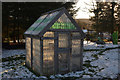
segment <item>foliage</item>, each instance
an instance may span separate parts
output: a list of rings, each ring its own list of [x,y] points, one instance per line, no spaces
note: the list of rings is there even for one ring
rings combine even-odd
[[[119,17],[120,13],[120,4],[113,2],[96,2],[96,6],[95,4],[93,4],[94,8],[89,11],[93,13],[94,13],[95,16],[91,17],[91,21],[93,21],[93,28],[98,32],[107,32],[112,33],[115,31],[113,30],[118,30],[118,28],[120,25],[120,15]]]
[[[7,39],[9,41],[8,39],[13,40],[14,40],[15,43],[17,39],[18,41],[19,43],[19,39],[23,39],[24,38],[23,34],[26,30],[27,29],[39,18],[41,14],[46,12],[52,10],[62,7],[65,7],[69,12],[72,16],[77,12],[77,9],[72,9],[74,8],[73,4],[74,6],[75,2],[48,2],[50,3],[44,2],[16,2],[12,3],[4,2],[2,4],[2,15],[3,13],[2,18],[3,16],[2,20],[3,24],[2,22],[3,28],[2,27],[3,35],[2,33],[3,40],[3,42],[6,37]]]

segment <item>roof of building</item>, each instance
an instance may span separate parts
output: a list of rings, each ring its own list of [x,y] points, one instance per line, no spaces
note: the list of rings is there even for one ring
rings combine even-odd
[[[64,7],[61,8],[47,12],[41,15],[34,23],[35,24],[33,24],[26,30],[24,34],[27,35],[37,36],[41,37],[47,30],[52,29],[59,30],[57,29],[61,30],[64,29],[68,30],[72,30],[79,31],[84,37],[84,33],[81,29],[77,24],[75,21],[70,15]]]

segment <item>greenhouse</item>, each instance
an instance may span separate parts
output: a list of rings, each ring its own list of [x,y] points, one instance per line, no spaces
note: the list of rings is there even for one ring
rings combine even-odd
[[[30,68],[36,73],[42,75],[48,75],[61,73],[62,74],[73,71],[82,70],[83,58],[83,40],[85,35],[84,34],[80,27],[79,27],[75,21],[67,11],[65,8],[62,8],[51,11],[50,11],[41,15],[35,23],[28,28],[24,34],[25,34],[26,42],[26,66]]]

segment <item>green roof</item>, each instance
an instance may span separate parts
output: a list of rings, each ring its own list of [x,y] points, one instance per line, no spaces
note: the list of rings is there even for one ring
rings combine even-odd
[[[36,21],[35,22],[35,23],[30,26],[25,33],[26,34],[30,34],[34,31],[35,27],[36,29],[40,23],[46,18],[47,14],[42,16]]]
[[[44,19],[40,25],[38,25],[38,26],[32,33],[33,35],[38,34],[51,22],[59,12],[58,10],[58,12],[54,12],[50,14]]]

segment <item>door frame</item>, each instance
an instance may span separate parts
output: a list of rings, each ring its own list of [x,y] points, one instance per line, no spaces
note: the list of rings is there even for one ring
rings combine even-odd
[[[55,70],[54,68],[55,72],[55,75],[57,73],[61,73],[59,70],[59,60],[58,55],[61,53],[65,53],[66,54],[67,52],[67,61],[68,73],[70,70],[70,63],[71,49],[71,45],[72,47],[71,42],[72,44],[71,40],[71,36],[70,32],[54,32],[54,39],[55,37],[54,42],[54,66]],[[59,48],[59,34],[67,34],[68,36],[68,47],[66,48]],[[65,72],[66,72],[66,71],[65,70]]]

